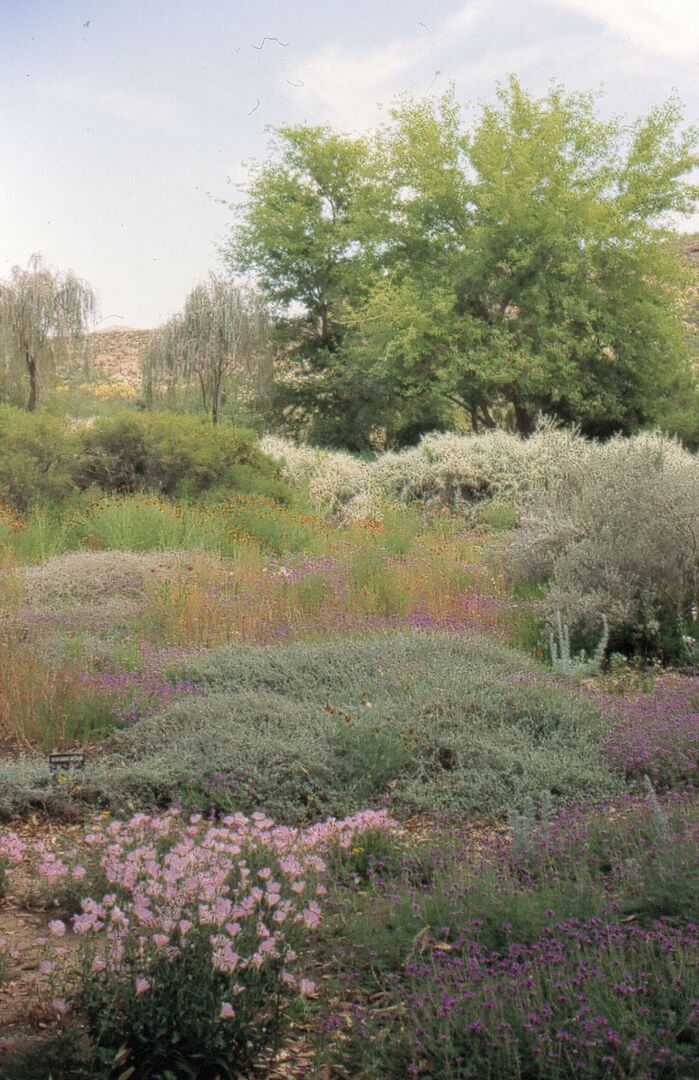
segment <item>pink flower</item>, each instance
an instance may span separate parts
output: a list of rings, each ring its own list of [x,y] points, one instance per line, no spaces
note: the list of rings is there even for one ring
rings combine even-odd
[[[49,929],[52,934],[57,937],[62,937],[65,933],[66,928],[64,922],[61,920],[53,920],[49,922]]]
[[[221,1019],[232,1019],[235,1015],[235,1011],[231,1005],[227,1002],[223,1002],[221,1006],[220,1015],[219,1013]]]
[[[56,966],[55,961],[46,960],[42,960],[39,965],[39,970],[41,974],[49,974],[53,972]]]
[[[299,980],[299,990],[302,995],[309,997],[315,995],[316,989],[316,985],[313,981],[303,978]]]
[[[136,993],[141,994],[146,992],[150,989],[151,985],[150,981],[147,979],[142,977],[138,977],[135,981]]]
[[[60,1013],[64,1013],[67,1009],[67,1005],[64,999],[53,999],[52,1005],[55,1010]]]

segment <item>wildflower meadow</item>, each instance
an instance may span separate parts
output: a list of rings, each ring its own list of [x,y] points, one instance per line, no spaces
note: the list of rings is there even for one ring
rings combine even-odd
[[[580,579],[550,615],[567,578],[558,575],[558,500],[587,497],[580,470],[613,470],[624,447],[600,448],[546,425],[528,444],[513,436],[451,437],[368,464],[265,440],[251,455],[273,452],[281,471],[263,465],[265,491],[177,493],[88,489],[1,510],[0,718],[0,895],[0,1075],[11,1080],[38,1077],[209,1077],[258,1075],[469,1078],[668,1077],[687,1080],[698,1065],[697,804],[699,701],[694,648],[697,603],[690,579],[633,564],[640,590],[632,603],[613,577],[595,594]],[[693,479],[697,460],[670,441],[640,440],[635,451],[656,469]],[[674,518],[665,541],[687,560]],[[80,754],[78,765],[50,766],[55,752]],[[639,527],[619,506],[619,529]]]

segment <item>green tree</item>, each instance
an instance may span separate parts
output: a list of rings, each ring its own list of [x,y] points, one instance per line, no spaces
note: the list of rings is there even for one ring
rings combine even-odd
[[[440,383],[445,396],[470,414],[474,427],[492,424],[505,406],[512,412],[518,431],[528,433],[539,410],[580,424],[591,434],[631,429],[658,419],[660,404],[687,383],[688,355],[678,310],[679,289],[685,279],[668,216],[691,210],[695,193],[683,180],[694,164],[695,131],[680,132],[680,107],[672,100],[630,128],[597,119],[592,96],[553,89],[542,99],[534,99],[513,77],[498,93],[496,105],[483,106],[471,132],[457,135],[453,102],[448,98],[441,109],[407,102],[396,110],[392,137],[396,173],[401,179],[401,254],[394,277],[378,281],[370,308],[390,311],[396,329],[390,341],[395,363]],[[422,319],[414,319],[415,298],[421,297]],[[441,168],[429,169],[436,157]]]
[[[401,100],[386,127],[365,140],[347,140],[324,129],[283,129],[275,159],[255,173],[228,258],[236,268],[255,271],[263,291],[287,313],[297,308],[287,384],[327,439],[358,446],[382,423],[388,443],[412,437],[422,429],[467,418],[474,429],[507,421],[527,435],[540,411],[580,424],[590,435],[629,431],[671,415],[670,403],[689,399],[693,383],[679,310],[680,290],[685,278],[670,222],[693,207],[696,191],[685,181],[695,162],[696,131],[683,129],[680,106],[673,99],[633,125],[598,119],[594,97],[554,88],[537,100],[512,77],[466,130],[452,94],[436,102]]]
[[[343,415],[356,404],[355,389],[343,385],[341,352],[347,329],[349,307],[369,281],[369,268],[376,266],[387,223],[381,215],[388,208],[385,196],[386,174],[377,157],[371,140],[338,135],[327,127],[281,127],[274,138],[271,160],[254,166],[246,200],[236,211],[238,220],[223,255],[234,272],[252,272],[260,290],[273,307],[280,347],[275,412],[302,424],[310,414]]]
[[[25,376],[28,386],[26,409],[32,411],[37,408],[41,391],[52,375],[58,362],[67,357],[70,349],[83,334],[96,308],[95,296],[89,286],[70,271],[61,272],[45,266],[40,255],[33,255],[27,270],[15,266],[9,281],[0,282],[0,360],[10,381]]]

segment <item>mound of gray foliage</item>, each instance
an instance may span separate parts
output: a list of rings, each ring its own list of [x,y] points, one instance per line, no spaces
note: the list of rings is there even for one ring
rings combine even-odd
[[[485,818],[498,816],[545,788],[561,801],[610,794],[618,783],[597,759],[596,740],[602,722],[594,706],[518,652],[485,640],[442,634],[402,633],[348,641],[268,647],[223,648],[187,668],[183,674],[204,688],[200,695],[186,697],[111,738],[101,759],[82,777],[80,796],[122,812],[183,801],[186,805],[249,812],[261,809],[281,821],[292,822],[345,814],[387,801],[399,812],[458,811]],[[32,801],[18,790],[15,776],[14,801]]]

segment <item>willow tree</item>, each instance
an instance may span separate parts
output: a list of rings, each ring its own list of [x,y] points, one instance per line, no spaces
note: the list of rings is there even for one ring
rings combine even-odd
[[[62,272],[47,267],[40,255],[33,255],[26,270],[15,265],[8,281],[0,282],[0,346],[3,363],[12,381],[26,377],[28,390],[25,408],[30,411],[36,409],[41,389],[53,373],[58,362],[68,356],[70,348],[82,337],[96,308],[95,296],[88,284],[77,277],[72,271]]]
[[[271,378],[271,355],[267,314],[260,301],[254,294],[213,273],[208,280],[197,285],[187,297],[183,310],[166,323],[157,336],[144,361],[144,386],[147,399],[152,399],[159,389],[173,392],[182,386],[196,386],[203,408],[211,417],[213,424],[217,423],[226,389],[232,378],[252,392],[259,392],[260,384]]]

